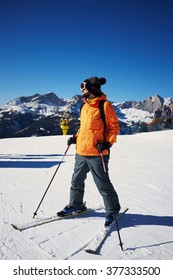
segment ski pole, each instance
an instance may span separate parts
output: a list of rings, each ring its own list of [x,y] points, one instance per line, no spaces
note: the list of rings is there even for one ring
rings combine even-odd
[[[121,248],[122,252],[123,250],[123,244],[121,239],[120,232],[117,219],[117,218],[115,214],[115,218],[117,230],[119,241],[120,243],[119,244]]]
[[[102,161],[103,168],[104,172],[107,172],[106,169],[105,163],[104,159],[103,154],[101,151],[100,154]],[[102,143],[102,141],[98,140],[97,142],[98,144]]]
[[[55,171],[53,175],[51,180],[50,181],[44,194],[35,212],[34,211],[33,219],[37,214],[37,212],[46,194],[55,176],[62,162],[65,157],[70,146],[67,146],[67,148],[62,158]]]
[[[101,156],[103,166],[104,172],[107,172],[106,169],[105,163],[102,151],[100,154]]]

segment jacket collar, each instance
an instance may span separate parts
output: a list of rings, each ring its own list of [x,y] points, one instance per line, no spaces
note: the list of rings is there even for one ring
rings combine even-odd
[[[88,100],[89,99],[84,99],[84,102],[89,105],[93,106],[97,106],[100,100],[107,100],[107,96],[103,93],[101,97],[96,97],[92,99]]]

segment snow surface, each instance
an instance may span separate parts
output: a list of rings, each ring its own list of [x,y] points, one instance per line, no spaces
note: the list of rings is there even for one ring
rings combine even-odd
[[[85,253],[84,248],[103,226],[105,214],[104,210],[81,217],[58,221],[20,232],[13,229],[10,223],[21,223],[33,220],[33,213],[36,209],[66,149],[66,143],[68,136],[55,136],[7,139],[0,139],[0,203],[1,207],[0,216],[0,260],[7,260],[135,260],[173,260],[173,205],[172,201],[173,193],[173,131],[161,131],[132,135],[118,136],[118,142],[111,149],[111,156],[109,168],[110,177],[119,195],[122,206],[128,206],[129,210],[119,222],[121,237],[124,244],[124,252],[120,248],[116,228],[111,233],[102,246],[99,255],[93,255]],[[75,146],[72,145],[58,171],[35,219],[53,215],[68,203],[70,183],[74,164]],[[96,207],[103,204],[102,199],[96,188],[92,178],[89,173],[86,183],[85,199],[88,207]]]

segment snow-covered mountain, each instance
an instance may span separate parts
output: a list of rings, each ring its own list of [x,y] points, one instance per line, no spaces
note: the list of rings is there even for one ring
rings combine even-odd
[[[173,106],[172,99],[170,98],[163,98],[158,95],[154,96],[150,96],[145,100],[143,102],[129,101],[118,103],[114,103],[117,113],[119,113],[117,109],[121,110],[120,111],[120,114],[119,119],[123,121],[125,121],[130,124],[133,122],[145,122],[148,124],[152,122],[155,117],[161,117],[164,119],[173,117]]]
[[[38,93],[30,96],[19,97],[7,103],[2,107],[0,107],[0,138],[38,135],[36,136],[63,134],[60,128],[60,119],[65,115],[70,119],[70,128],[68,134],[74,134],[79,124],[79,118],[80,108],[82,101],[82,96],[76,95],[69,99],[59,98],[53,91],[42,95]],[[134,132],[139,132],[142,126],[147,126],[151,124],[155,118],[160,119],[163,121],[170,120],[169,126],[172,126],[173,112],[173,104],[171,98],[163,98],[158,95],[148,98],[142,102],[132,101],[127,101],[119,103],[114,102],[112,103],[119,118],[121,130],[121,134],[133,133]]]
[[[35,94],[31,96],[19,97],[5,104],[4,107],[0,107],[0,111],[2,115],[3,112],[17,112],[22,114],[29,113],[36,115],[45,116],[49,116],[55,114],[60,115],[65,112],[68,113],[72,113],[74,108],[74,113],[79,113],[79,108],[80,108],[77,103],[83,102],[82,101],[82,97],[78,96],[79,95],[74,96],[69,100],[70,99],[59,98],[55,93],[51,92],[42,95],[40,94]],[[75,110],[76,108],[77,106],[77,111]]]

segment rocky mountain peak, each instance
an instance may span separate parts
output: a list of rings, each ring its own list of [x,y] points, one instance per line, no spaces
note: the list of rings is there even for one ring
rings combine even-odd
[[[162,108],[164,104],[164,100],[161,96],[157,95],[154,96],[150,96],[146,98],[148,99],[144,100],[143,105],[143,110],[150,112],[148,113],[153,113],[159,109],[163,109]]]
[[[35,98],[33,95],[32,101],[37,101],[39,103],[45,104],[49,104],[55,106],[61,106],[65,105],[65,101],[57,96],[55,93],[51,92],[47,93],[43,95],[37,95]]]

